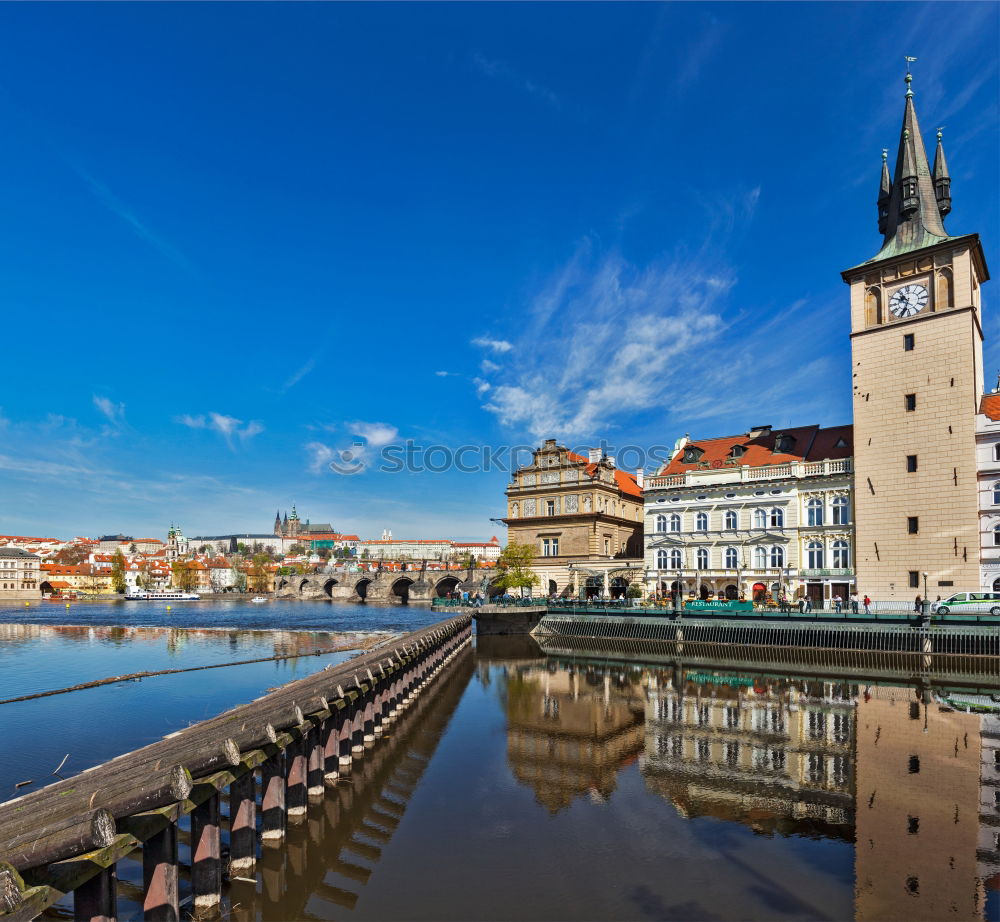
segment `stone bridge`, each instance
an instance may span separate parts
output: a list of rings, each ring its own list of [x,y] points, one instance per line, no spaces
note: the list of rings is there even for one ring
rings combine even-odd
[[[472,568],[461,570],[429,570],[424,566],[418,565],[408,570],[392,570],[380,569],[351,572],[329,569],[313,574],[280,575],[276,578],[275,597],[286,599],[319,600],[326,599],[341,602],[365,602],[405,604],[430,604],[435,597],[444,597],[450,592],[466,590],[470,592],[480,591],[488,595],[490,582],[497,571]]]

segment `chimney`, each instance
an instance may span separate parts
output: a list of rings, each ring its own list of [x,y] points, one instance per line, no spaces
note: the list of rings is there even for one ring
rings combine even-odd
[[[747,434],[749,438],[754,439],[767,435],[771,432],[772,426],[768,425],[753,426]]]
[[[640,489],[644,489],[644,469],[640,467],[635,471],[635,477],[637,485]]]
[[[605,459],[609,466],[613,468],[616,466],[616,460],[615,456],[605,456]]]
[[[590,449],[588,452],[588,459],[590,463],[599,463],[601,459],[601,449]]]

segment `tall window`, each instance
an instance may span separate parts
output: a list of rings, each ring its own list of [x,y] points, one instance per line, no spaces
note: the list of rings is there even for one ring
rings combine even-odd
[[[761,546],[759,546],[754,549],[754,556],[755,568],[760,569],[765,569],[767,566],[767,549]]]
[[[695,531],[707,531],[709,526],[709,517],[707,513],[703,512],[699,512],[696,516],[695,521]]]
[[[753,514],[754,526],[756,528],[766,528],[767,522],[767,515],[766,510],[760,508],[755,509]]]
[[[1000,442],[994,446],[994,461],[1000,461]]]
[[[551,539],[542,539],[542,556],[558,556],[559,552],[559,543],[557,538]]]
[[[668,556],[666,550],[657,550],[656,557],[656,563],[657,569],[666,569],[668,566]]]
[[[670,567],[673,569],[680,569],[682,566],[682,555],[680,549],[672,549],[669,556],[670,562]]]
[[[667,530],[667,517],[663,514],[658,514],[655,518],[655,531],[659,533],[665,533]]]
[[[810,526],[822,526],[824,517],[823,500],[814,497],[807,501],[807,524]]]
[[[783,509],[776,507],[770,511],[770,526],[777,528],[782,528],[784,521]]]
[[[1000,505],[1000,482],[993,484],[993,505]]]
[[[850,508],[848,496],[835,496],[832,501],[832,518],[833,524],[841,525],[850,524]]]
[[[824,554],[823,545],[817,541],[813,541],[808,543],[806,547],[808,566],[811,569],[822,569],[824,566]]]
[[[734,530],[738,528],[738,518],[736,510],[729,510],[725,512],[724,519],[724,527],[728,530]]]
[[[726,569],[737,569],[738,565],[738,550],[734,547],[728,547],[725,552],[725,565]]]
[[[669,532],[681,532],[681,517],[679,513],[674,513],[669,516]]]
[[[784,549],[780,546],[772,546],[770,553],[770,566],[773,568],[780,568],[784,566]]]
[[[832,547],[832,563],[834,568],[848,568],[850,564],[849,546],[847,540],[838,540],[833,542]]]
[[[549,516],[554,516],[556,511],[556,504],[555,500],[546,500],[546,514]]]
[[[993,528],[994,542],[994,546],[1000,546],[1000,525],[998,525]]]
[[[705,570],[709,568],[709,554],[708,550],[704,548],[699,548],[696,556],[698,569]]]

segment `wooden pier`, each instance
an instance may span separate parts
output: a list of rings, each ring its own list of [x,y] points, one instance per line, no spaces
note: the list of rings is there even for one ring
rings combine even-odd
[[[262,842],[281,845],[289,823],[303,822],[313,804],[322,804],[324,791],[377,747],[382,736],[471,639],[471,616],[466,613],[409,635],[385,647],[284,686],[270,694],[60,782],[0,805],[0,920],[31,920],[72,892],[75,920],[105,921],[117,918],[116,863],[141,848],[143,872],[142,899],[144,918],[176,922],[180,919],[179,882],[182,871],[190,876],[193,915],[208,918],[220,912],[224,881],[253,874]],[[189,816],[191,863],[183,869],[178,859],[179,822]],[[222,799],[228,793],[229,850],[223,854]]]

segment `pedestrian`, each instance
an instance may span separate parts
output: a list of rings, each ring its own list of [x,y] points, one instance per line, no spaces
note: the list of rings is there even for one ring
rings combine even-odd
[[[799,599],[798,606],[800,614],[804,613],[806,609],[806,600],[804,596]]]
[[[853,614],[858,614],[859,610],[859,606],[858,597],[856,592],[852,592],[850,596],[850,600],[851,608]]]
[[[834,604],[836,613],[842,613],[842,597],[838,594],[834,596]]]
[[[866,594],[863,599],[864,613],[866,615],[871,615],[870,606],[872,603],[870,597]]]
[[[922,597],[918,594],[915,599],[914,605],[914,609],[915,613],[921,613],[922,609]]]
[[[806,613],[811,613],[813,610],[811,597],[807,595],[805,598],[805,609],[804,609]]]

